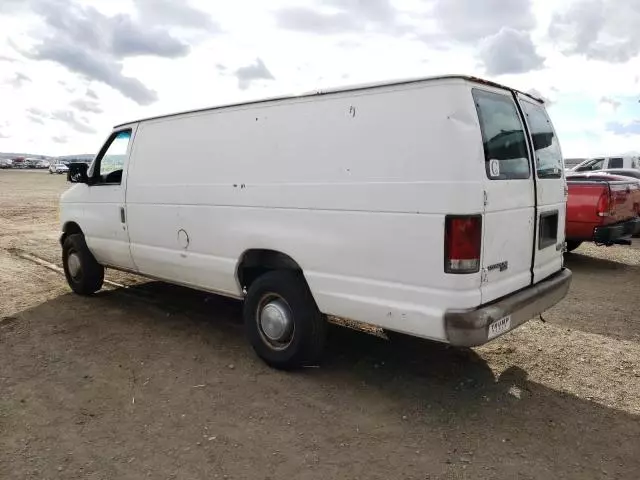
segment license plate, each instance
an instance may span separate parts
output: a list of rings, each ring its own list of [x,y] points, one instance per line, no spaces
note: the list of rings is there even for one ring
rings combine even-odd
[[[489,325],[488,335],[488,339],[494,338],[510,330],[511,328],[511,316],[506,316],[501,319],[496,321]]]

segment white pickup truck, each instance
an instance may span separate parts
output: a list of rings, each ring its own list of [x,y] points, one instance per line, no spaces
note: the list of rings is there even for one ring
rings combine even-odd
[[[572,172],[586,172],[610,169],[640,169],[640,160],[637,156],[625,155],[620,156],[602,157],[587,159],[571,169]]]
[[[290,368],[316,362],[323,348],[327,315],[349,319],[394,331],[461,346],[477,346],[511,330],[560,301],[568,290],[572,273],[562,266],[566,202],[562,155],[555,134],[542,102],[528,95],[494,83],[470,77],[452,76],[385,83],[223,106],[129,122],[114,128],[90,167],[72,163],[69,178],[77,184],[61,196],[60,211],[64,270],[73,291],[90,295],[102,287],[105,266],[244,300],[244,318],[248,339],[258,355],[273,367]]]

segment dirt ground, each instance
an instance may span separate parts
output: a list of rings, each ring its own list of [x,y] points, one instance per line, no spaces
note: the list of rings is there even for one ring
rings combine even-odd
[[[565,260],[575,275],[569,296],[552,311],[482,348],[466,351],[420,341],[401,349],[383,339],[338,327],[331,328],[326,362],[320,367],[287,374],[269,369],[258,360],[244,341],[237,302],[109,271],[107,278],[130,288],[109,287],[89,299],[71,295],[62,275],[26,258],[40,258],[59,265],[57,197],[67,187],[64,177],[40,172],[0,171],[0,479],[433,479],[639,479],[640,473],[640,251],[639,246],[610,248],[583,246]]]

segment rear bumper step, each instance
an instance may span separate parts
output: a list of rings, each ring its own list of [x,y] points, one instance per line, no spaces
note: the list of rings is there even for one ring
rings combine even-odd
[[[640,218],[636,218],[627,221],[612,225],[608,225],[600,227],[596,227],[594,231],[594,243],[611,244],[618,243],[619,240],[627,239],[634,235],[640,233]]]
[[[499,333],[496,337],[519,326],[553,306],[566,296],[571,282],[572,274],[569,269],[564,269],[554,275],[531,286],[496,301],[471,310],[465,310],[449,311],[445,313],[445,326],[448,342],[453,345],[470,347],[484,344],[491,340],[489,333],[489,327],[492,323],[509,318],[509,329]]]

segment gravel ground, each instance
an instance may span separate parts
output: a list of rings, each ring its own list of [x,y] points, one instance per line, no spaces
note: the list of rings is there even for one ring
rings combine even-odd
[[[108,288],[91,298],[72,296],[59,274],[20,257],[23,252],[59,264],[57,197],[67,186],[62,177],[39,172],[0,171],[0,372],[0,478],[95,479],[185,478],[299,479],[552,478],[640,478],[640,315],[640,250],[637,246],[604,248],[585,244],[565,259],[575,276],[568,298],[542,317],[481,348],[463,351],[419,340],[400,347],[380,338],[337,327],[331,329],[326,362],[321,367],[291,374],[272,371],[255,358],[243,339],[239,303],[111,271],[107,277],[130,288]]]

